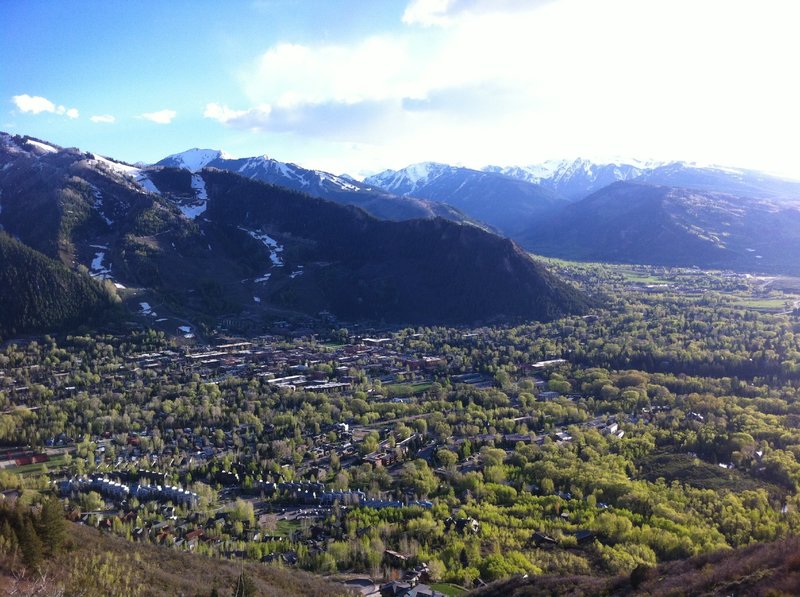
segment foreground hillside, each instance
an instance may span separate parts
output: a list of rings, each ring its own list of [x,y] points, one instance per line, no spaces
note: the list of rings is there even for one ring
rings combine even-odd
[[[764,595],[787,596],[800,594],[800,538],[796,537],[772,543],[761,543],[739,549],[720,551],[683,560],[663,564],[653,568],[639,567],[629,575],[610,578],[583,576],[560,577],[550,576],[518,577],[493,583],[469,594],[475,597],[514,597],[614,595],[670,595],[747,596]]]
[[[29,572],[22,574],[23,566],[7,557],[0,561],[0,590],[1,594],[42,595],[104,595],[118,597],[125,595],[150,596],[206,596],[214,594],[223,597],[233,596],[243,572],[252,591],[238,594],[265,596],[315,596],[344,595],[342,587],[303,571],[282,569],[257,563],[215,559],[200,555],[149,545],[136,543],[81,525],[68,523],[65,552],[47,563],[41,576]],[[67,592],[59,593],[65,587]]]

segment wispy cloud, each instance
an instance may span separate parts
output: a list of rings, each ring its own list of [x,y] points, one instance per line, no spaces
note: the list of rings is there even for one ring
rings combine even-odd
[[[506,13],[534,8],[539,5],[554,1],[555,0],[411,0],[404,11],[402,18],[403,23],[410,25],[421,25],[425,27],[448,25],[460,16],[469,14],[478,15],[494,12],[502,12]]]
[[[27,94],[17,95],[12,97],[12,101],[21,112],[34,114],[49,113],[66,116],[71,119],[79,118],[79,111],[75,108],[67,108],[62,105],[57,105],[48,99],[41,96],[31,96]]]
[[[170,124],[177,114],[174,110],[165,109],[155,112],[145,113],[141,114],[140,118],[159,124]]]
[[[90,117],[91,121],[95,123],[106,123],[110,124],[116,122],[116,118],[112,115],[94,115]]]

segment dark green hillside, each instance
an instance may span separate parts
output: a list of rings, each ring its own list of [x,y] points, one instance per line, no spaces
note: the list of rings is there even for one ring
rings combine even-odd
[[[0,337],[5,338],[14,334],[38,331],[54,331],[83,323],[103,315],[112,304],[110,296],[99,284],[83,274],[71,271],[61,264],[22,244],[0,231]]]
[[[207,215],[216,222],[262,230],[284,242],[287,254],[305,267],[305,274],[283,287],[275,283],[273,300],[308,310],[327,308],[344,318],[365,318],[412,322],[464,322],[519,318],[551,319],[567,313],[584,311],[587,300],[570,286],[558,280],[511,242],[472,226],[455,224],[441,219],[398,222],[378,221],[359,210],[340,206],[224,173],[207,171],[204,175],[211,199]]]

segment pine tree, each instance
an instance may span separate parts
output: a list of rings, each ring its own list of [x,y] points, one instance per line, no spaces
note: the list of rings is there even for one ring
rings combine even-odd
[[[24,564],[30,569],[37,569],[42,560],[43,556],[42,543],[36,531],[31,518],[25,515],[18,536]]]
[[[66,524],[61,503],[55,498],[50,498],[43,503],[38,522],[38,533],[42,540],[47,555],[52,556],[57,555],[62,551],[66,535]]]

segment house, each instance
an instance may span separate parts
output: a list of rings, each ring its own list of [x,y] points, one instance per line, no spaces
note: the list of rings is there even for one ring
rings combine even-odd
[[[462,534],[467,532],[478,533],[480,526],[478,521],[471,517],[456,519],[451,516],[445,522],[445,530],[448,531],[454,530],[457,532]]]
[[[386,549],[384,552],[384,558],[388,564],[400,567],[404,567],[408,563],[409,555],[398,552],[392,550]]]
[[[538,547],[558,545],[557,540],[553,538],[548,535],[541,533],[537,531],[533,533],[530,541]]]

